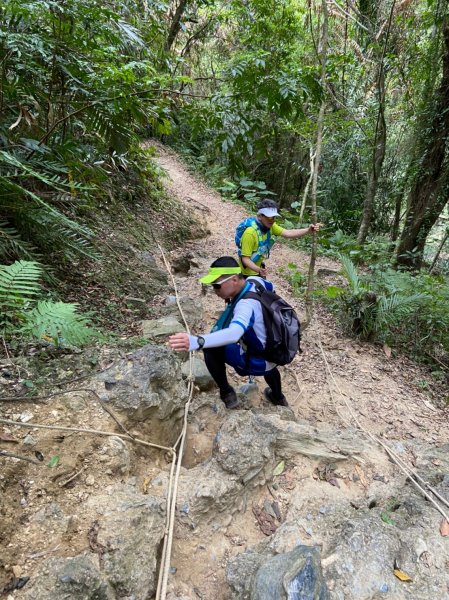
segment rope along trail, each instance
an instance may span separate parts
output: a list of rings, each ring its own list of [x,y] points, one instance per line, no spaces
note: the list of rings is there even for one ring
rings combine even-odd
[[[444,499],[439,493],[426,482],[413,470],[386,444],[362,425],[345,396],[340,389],[331,370],[324,350],[321,341],[319,331],[317,331],[318,337],[318,345],[324,361],[326,370],[326,378],[333,404],[336,411],[345,425],[349,426],[352,420],[361,432],[372,441],[381,446],[392,460],[415,486],[432,504],[442,515],[449,523],[449,517],[438,501],[449,507],[449,502]],[[349,420],[342,415],[336,403],[332,388],[330,384],[330,378],[344,402],[350,415]],[[438,500],[437,502],[425,489],[426,487]]]

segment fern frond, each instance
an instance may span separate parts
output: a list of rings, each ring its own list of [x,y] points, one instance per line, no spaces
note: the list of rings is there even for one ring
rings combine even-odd
[[[34,337],[39,340],[50,338],[55,346],[64,344],[81,346],[93,338],[98,337],[98,333],[89,326],[89,320],[85,317],[76,313],[77,305],[68,303],[44,301],[39,301],[35,307],[30,311],[26,313],[26,323],[21,329],[21,331]]]
[[[11,265],[0,265],[0,305],[11,307],[16,307],[22,304],[27,300],[31,299],[39,293],[40,287],[38,280],[42,274],[42,268],[38,263],[31,261],[17,261]]]

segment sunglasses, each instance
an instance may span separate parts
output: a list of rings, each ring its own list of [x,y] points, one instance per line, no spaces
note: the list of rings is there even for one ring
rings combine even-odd
[[[235,275],[232,275],[223,280],[218,283],[213,283],[211,284],[214,290],[220,290],[222,286],[223,283],[231,279]]]

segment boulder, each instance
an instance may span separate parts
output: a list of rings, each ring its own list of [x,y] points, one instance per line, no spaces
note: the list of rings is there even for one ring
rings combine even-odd
[[[182,379],[180,364],[175,354],[163,346],[148,345],[135,352],[127,358],[120,361],[110,368],[97,376],[97,381],[104,386],[101,395],[104,402],[111,405],[124,416],[127,421],[145,423],[146,433],[151,441],[167,446],[177,437],[179,431],[176,425],[183,416],[184,406],[187,399],[187,390],[186,385]]]
[[[101,553],[101,561],[104,575],[115,590],[117,598],[132,598],[136,600],[146,600],[155,592],[157,581],[157,563],[165,528],[166,498],[158,498],[140,493],[131,485],[117,485],[108,489],[106,494],[94,497],[90,500],[91,506],[97,507],[99,529],[98,530],[97,543]]]
[[[274,451],[276,438],[276,432],[267,425],[264,420],[249,412],[236,411],[225,421],[216,437],[214,449],[214,456],[219,466],[226,472],[236,476],[245,484],[255,478],[259,479],[259,474],[264,481],[268,476],[268,472],[273,470],[275,459]]]
[[[96,565],[95,558],[81,555],[67,558],[51,558],[45,561],[41,567],[40,573],[34,580],[28,583],[21,596],[25,600],[65,600],[69,598],[73,600],[115,600],[116,594]]]
[[[233,598],[241,600],[329,600],[328,590],[322,574],[319,548],[304,546],[298,546],[289,552],[275,556],[251,550],[239,555],[228,565],[227,574],[227,579],[233,591]]]
[[[197,331],[203,319],[203,309],[201,303],[198,298],[193,298],[186,296],[180,296],[177,301],[176,296],[167,296],[165,300],[165,304],[159,308],[160,315],[171,316],[183,324],[183,320],[179,310],[178,301],[181,307],[182,311],[191,331]]]
[[[250,596],[251,600],[271,600],[275,598],[279,600],[328,600],[329,596],[326,584],[322,575],[319,549],[315,547],[299,546],[290,552],[272,557],[262,564],[257,571],[253,582]]]
[[[150,320],[144,320],[141,322],[142,330],[142,336],[148,339],[165,337],[177,333],[185,331],[185,327],[180,323],[178,319],[170,315],[158,319]]]
[[[126,598],[134,600],[146,600],[154,594],[157,582],[157,563],[165,528],[166,502],[164,498],[157,498],[139,493],[134,486],[119,484],[88,500],[87,507],[96,510],[98,517],[87,534],[90,541],[90,551],[98,553],[90,556],[81,555],[68,558],[51,558],[43,563],[38,577],[28,584],[22,597],[26,600],[64,600],[68,598],[75,600],[114,600],[118,598]]]

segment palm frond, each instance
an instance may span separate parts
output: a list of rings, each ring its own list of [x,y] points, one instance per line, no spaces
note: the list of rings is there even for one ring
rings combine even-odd
[[[106,110],[104,106],[99,104],[93,106],[90,110],[85,113],[84,118],[89,128],[90,132],[97,135],[110,147],[120,154],[128,149],[133,132],[123,125],[121,116],[112,114],[110,110]]]
[[[8,214],[22,240],[27,239],[33,239],[39,248],[54,250],[59,247],[70,258],[76,255],[83,255],[93,259],[97,258],[91,242],[95,234],[87,227],[78,223],[43,199],[36,193],[27,188],[0,175],[0,213]],[[31,258],[25,254],[18,254],[18,258]]]
[[[428,295],[420,293],[407,296],[399,293],[395,293],[389,296],[382,296],[379,300],[376,307],[376,313],[375,326],[376,330],[380,330],[388,325],[392,325],[402,319],[409,317],[425,301],[429,299]]]
[[[115,23],[117,28],[122,35],[121,41],[125,50],[128,46],[133,47],[140,49],[145,46],[145,42],[139,34],[138,30],[125,20],[120,19]]]
[[[68,189],[69,185],[67,178],[57,174],[51,174],[42,169],[36,169],[32,163],[10,152],[4,151],[0,151],[0,165],[2,169],[4,178],[13,181],[24,179],[34,178],[52,189],[64,192]],[[12,171],[5,171],[5,167],[14,168]]]
[[[23,240],[17,230],[4,221],[5,222],[0,222],[0,260],[5,261],[10,258],[23,258],[29,260],[38,259],[39,255],[35,247],[27,241]]]
[[[352,291],[355,295],[359,294],[362,289],[365,289],[358,275],[355,267],[353,263],[348,256],[343,254],[339,254],[339,258],[341,262],[342,266],[343,273],[346,278],[347,279]]]

